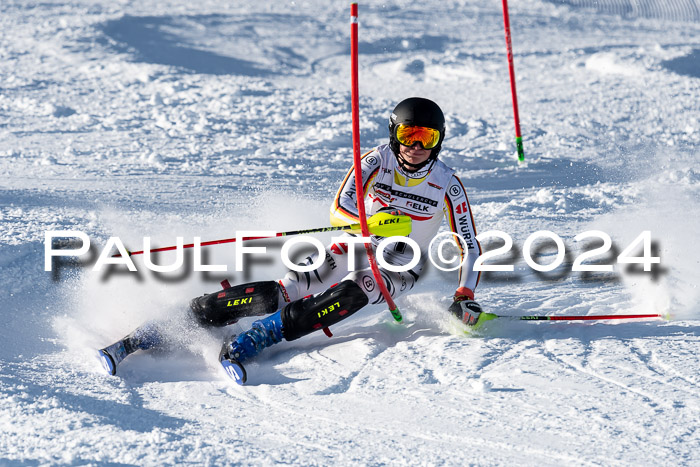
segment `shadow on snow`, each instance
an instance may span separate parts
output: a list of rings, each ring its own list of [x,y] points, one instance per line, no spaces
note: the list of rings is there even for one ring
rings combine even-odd
[[[180,67],[196,73],[215,74],[237,74],[253,76],[263,76],[268,72],[256,66],[254,62],[229,56],[222,55],[188,46],[184,44],[182,38],[170,31],[177,27],[175,17],[138,17],[126,15],[118,19],[106,22],[103,27],[103,33],[117,44],[111,44],[120,52],[133,54],[137,61]]]

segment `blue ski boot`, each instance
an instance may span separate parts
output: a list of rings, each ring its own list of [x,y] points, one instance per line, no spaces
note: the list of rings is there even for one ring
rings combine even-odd
[[[133,331],[133,332],[121,340],[103,349],[99,350],[97,355],[105,371],[111,375],[115,375],[117,366],[122,361],[129,355],[138,350],[146,350],[163,345],[164,340],[162,335],[155,323],[148,323]]]
[[[220,362],[229,377],[242,386],[247,380],[247,375],[242,362],[255,356],[265,348],[277,343],[283,339],[281,314],[282,312],[278,311],[264,319],[253,322],[250,330],[237,336],[231,336],[231,343],[226,343],[222,348],[220,354]]]

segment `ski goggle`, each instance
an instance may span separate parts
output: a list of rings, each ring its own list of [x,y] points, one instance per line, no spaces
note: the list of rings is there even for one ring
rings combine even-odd
[[[396,126],[395,135],[399,143],[405,146],[411,146],[418,142],[420,143],[423,149],[432,149],[437,145],[440,140],[440,132],[437,130],[432,128],[400,124]]]

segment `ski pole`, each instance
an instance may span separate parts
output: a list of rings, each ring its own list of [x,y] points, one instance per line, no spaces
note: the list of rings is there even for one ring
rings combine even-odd
[[[383,237],[402,236],[407,236],[411,231],[411,218],[406,215],[394,215],[384,212],[372,215],[367,223],[371,234]],[[283,232],[279,232],[272,236],[246,237],[242,237],[240,241],[248,241],[281,237],[286,236],[328,232],[335,231],[340,231],[361,230],[360,224],[352,224],[343,226],[334,226]],[[230,243],[236,242],[236,237],[225,239],[208,241],[200,243],[201,246]],[[169,246],[148,250],[151,253],[175,250],[179,246]],[[129,252],[129,256],[142,254],[146,251],[141,251]],[[190,248],[194,247],[194,243],[183,245],[183,248]],[[116,253],[112,257],[120,257],[121,253]]]
[[[507,0],[502,0],[504,21],[507,56],[509,67],[509,73],[511,89],[515,125],[515,127],[517,152],[519,161],[524,161],[524,152],[520,127],[519,115],[517,99],[516,87],[511,36]]]
[[[353,161],[356,190],[356,203],[363,237],[368,237],[368,225],[365,212],[361,165],[360,146],[359,103],[359,85],[358,70],[359,66],[358,49],[358,2],[351,2],[351,113],[352,127]],[[374,277],[394,319],[398,322],[402,322],[402,316],[398,308],[395,304],[385,284],[378,267],[374,253],[370,244],[365,244],[366,253]]]
[[[638,314],[616,315],[597,315],[575,316],[550,316],[534,315],[518,316],[498,315],[490,313],[484,313],[485,317],[483,321],[499,318],[500,319],[520,320],[525,321],[571,321],[608,320],[635,319],[659,318],[660,319],[669,319],[669,315],[655,314]]]

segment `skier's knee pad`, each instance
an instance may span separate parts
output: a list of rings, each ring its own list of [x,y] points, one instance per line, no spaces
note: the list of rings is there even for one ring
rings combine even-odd
[[[348,317],[366,305],[369,301],[365,293],[354,281],[346,280],[320,294],[292,302],[282,309],[281,314],[284,338],[289,341],[296,339],[312,332],[332,325]]]
[[[279,290],[276,281],[261,281],[238,285],[225,289],[219,292],[204,295],[190,301],[190,313],[195,320],[204,326],[223,326],[234,323],[243,317],[266,315],[277,311]]]

